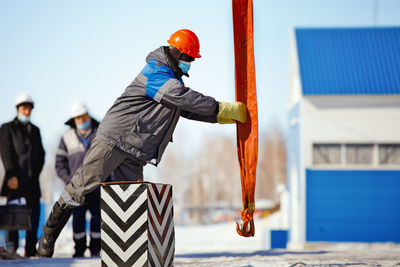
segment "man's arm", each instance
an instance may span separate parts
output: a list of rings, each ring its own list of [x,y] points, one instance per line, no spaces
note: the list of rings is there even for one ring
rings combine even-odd
[[[39,160],[38,165],[37,173],[37,177],[39,176],[43,168],[45,160],[45,151],[43,147],[43,144],[41,138],[40,130],[38,128],[38,133],[39,149],[38,154],[37,156]]]
[[[56,153],[56,161],[55,166],[57,174],[64,182],[65,184],[69,183],[70,172],[68,162],[68,155],[67,151],[63,138],[61,138],[58,149]]]
[[[215,113],[218,108],[218,102],[213,98],[209,96],[206,96],[183,85],[176,79],[169,79],[160,89],[162,96],[160,100],[161,104],[172,106],[176,107],[188,112],[193,113],[204,116],[212,116],[216,115]]]
[[[13,144],[9,127],[9,125],[3,125],[0,129],[0,151],[1,157],[5,170],[6,179],[13,177],[18,175],[18,158],[15,151]]]
[[[237,102],[230,103],[222,102],[217,102],[213,97],[205,96],[187,87],[182,86],[180,87],[170,88],[164,95],[160,102],[163,104],[176,106],[182,109],[181,115],[189,119],[210,122],[218,122],[222,124],[233,123],[236,121],[245,122],[247,115],[247,108],[243,103]]]
[[[183,110],[182,109],[181,116],[187,119],[199,121],[212,123],[216,123],[217,121],[217,114],[212,115],[208,116],[205,116],[190,112]]]
[[[206,96],[183,85],[179,80],[172,78],[170,69],[164,66],[158,66],[155,71],[150,74],[147,81],[146,90],[146,95],[165,106],[178,108],[186,112],[184,116],[194,119],[206,121],[212,116],[217,115],[217,121],[220,123],[232,123],[236,120],[243,122],[246,120],[246,107],[241,103],[226,103],[222,102],[218,103],[215,99],[209,96]]]

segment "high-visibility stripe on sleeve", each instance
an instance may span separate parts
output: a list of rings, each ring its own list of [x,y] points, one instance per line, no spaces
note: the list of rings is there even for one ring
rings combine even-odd
[[[68,154],[65,150],[59,149],[58,149],[56,153],[57,156],[67,156]]]
[[[155,100],[158,102],[160,102],[165,93],[169,90],[168,89],[175,87],[180,87],[181,85],[179,81],[175,79],[170,79],[164,83],[159,89],[154,97],[154,101]]]

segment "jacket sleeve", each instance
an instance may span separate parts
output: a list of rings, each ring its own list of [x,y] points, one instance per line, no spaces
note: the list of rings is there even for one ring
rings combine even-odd
[[[38,178],[43,168],[45,160],[45,152],[41,138],[40,130],[38,130],[38,136],[39,146],[38,155],[37,155],[39,160],[38,165],[37,174],[37,176]]]
[[[146,90],[146,95],[156,101],[166,106],[178,108],[186,111],[204,116],[211,116],[215,115],[218,105],[217,101],[213,97],[206,96],[187,87],[173,76],[173,72],[167,66],[157,66],[147,75]]]
[[[7,125],[3,125],[0,129],[0,149],[1,157],[5,170],[6,179],[11,178],[9,177],[17,176],[19,168],[18,165],[18,160],[12,141],[10,130],[8,126]]]
[[[199,121],[205,122],[216,123],[217,121],[217,116],[216,114],[207,116],[205,116],[194,113],[188,111],[182,110],[181,115],[183,117],[187,119]]]
[[[160,89],[162,95],[161,100],[161,104],[170,105],[181,109],[188,112],[197,114],[203,116],[216,116],[216,112],[218,103],[215,99],[209,96],[206,96],[183,85],[176,79],[172,78],[167,81]]]
[[[67,151],[63,138],[61,138],[58,149],[56,153],[56,164],[55,164],[57,175],[65,182],[63,183],[68,183],[69,181],[70,172],[68,162],[68,156]]]

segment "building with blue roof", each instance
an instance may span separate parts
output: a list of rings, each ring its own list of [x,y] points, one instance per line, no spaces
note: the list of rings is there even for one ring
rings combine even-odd
[[[287,103],[289,124],[287,154],[288,186],[290,194],[290,218],[289,247],[303,246],[307,242],[400,242],[400,27],[377,27],[373,28],[299,28],[294,30],[292,38],[289,90]]]

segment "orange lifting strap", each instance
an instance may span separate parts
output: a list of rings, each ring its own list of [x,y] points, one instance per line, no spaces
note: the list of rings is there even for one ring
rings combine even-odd
[[[255,209],[254,198],[256,178],[256,173],[258,149],[258,126],[257,103],[253,41],[253,9],[252,0],[232,0],[234,42],[235,66],[235,78],[236,100],[245,103],[248,109],[248,114],[246,123],[237,123],[237,146],[242,189],[243,211],[240,213],[243,220],[242,226],[237,223],[237,231],[239,235],[247,237],[254,236],[255,230],[253,218],[253,214]]]

